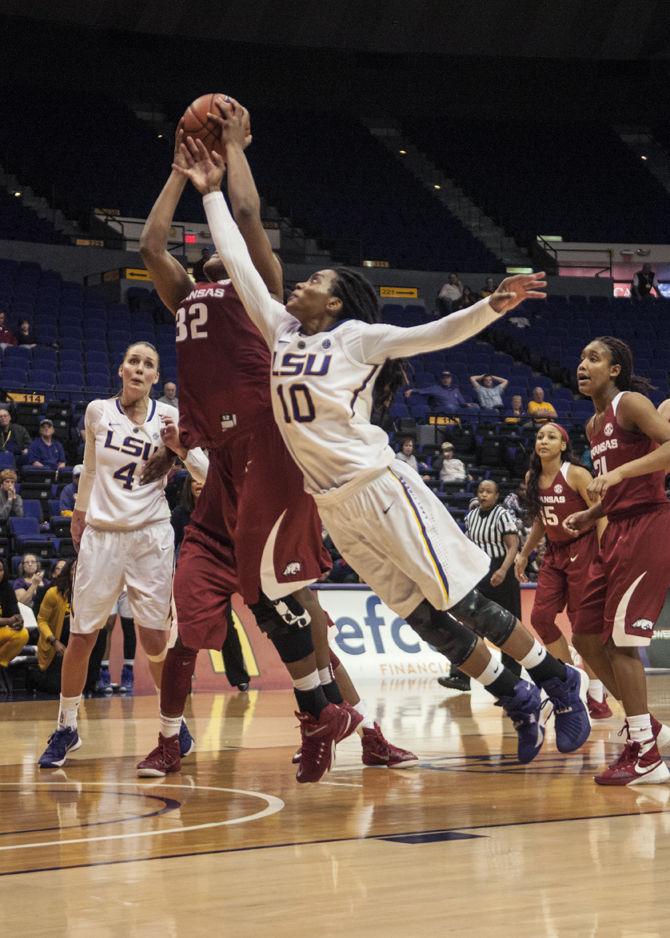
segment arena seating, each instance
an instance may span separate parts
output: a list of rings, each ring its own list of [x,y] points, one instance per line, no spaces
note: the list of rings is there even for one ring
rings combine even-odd
[[[528,244],[539,234],[561,235],[566,240],[602,242],[633,240],[637,243],[664,243],[667,239],[667,218],[670,211],[670,198],[659,182],[651,175],[611,128],[591,122],[587,125],[518,124],[507,122],[498,124],[451,120],[440,113],[436,118],[405,120],[403,127],[408,137],[450,178],[459,184],[482,209],[522,243]]]
[[[67,243],[69,239],[56,230],[48,220],[39,217],[33,209],[23,205],[20,197],[16,197],[0,189],[0,240],[18,240],[42,243]]]

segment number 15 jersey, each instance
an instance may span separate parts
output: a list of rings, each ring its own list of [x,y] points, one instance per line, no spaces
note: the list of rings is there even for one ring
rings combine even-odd
[[[137,426],[126,416],[117,398],[107,400],[97,399],[88,404],[85,417],[86,443],[83,471],[80,478],[75,508],[86,511],[86,522],[94,528],[109,530],[132,530],[170,519],[170,510],[164,493],[167,479],[166,475],[152,483],[140,485],[140,477],[146,462],[160,445],[161,415],[175,415],[174,407],[151,400],[145,424]]]

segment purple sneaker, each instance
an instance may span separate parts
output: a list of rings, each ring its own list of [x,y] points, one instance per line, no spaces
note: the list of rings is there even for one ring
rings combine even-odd
[[[511,719],[518,734],[518,761],[523,764],[530,763],[538,754],[544,741],[545,729],[540,719],[541,701],[539,687],[520,679],[515,686],[513,696],[502,697],[497,703]]]
[[[587,703],[588,677],[585,672],[570,665],[566,665],[567,676],[565,682],[555,677],[542,683],[542,687],[554,707],[556,739],[556,744],[559,751],[565,753],[574,751],[581,747],[590,736],[591,726]]]

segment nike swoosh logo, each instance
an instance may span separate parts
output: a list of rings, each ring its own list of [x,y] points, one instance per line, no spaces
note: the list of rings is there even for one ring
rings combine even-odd
[[[383,513],[385,514],[389,511],[392,506],[393,503],[391,503],[387,508],[383,509]]]
[[[304,731],[304,735],[310,737],[318,734],[324,732],[325,729],[326,731],[326,727],[319,727],[319,728],[312,730],[311,731],[307,730]]]
[[[571,555],[570,560],[571,562],[575,562],[578,559],[579,555],[577,555],[573,557]]]

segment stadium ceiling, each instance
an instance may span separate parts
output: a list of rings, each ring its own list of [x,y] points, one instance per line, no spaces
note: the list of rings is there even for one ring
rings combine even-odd
[[[670,3],[665,0],[530,0],[287,0],[107,0],[46,2],[38,0],[2,0],[2,15],[109,31],[279,46],[285,49],[345,49],[364,53],[433,54],[542,59],[653,60],[670,58]]]

